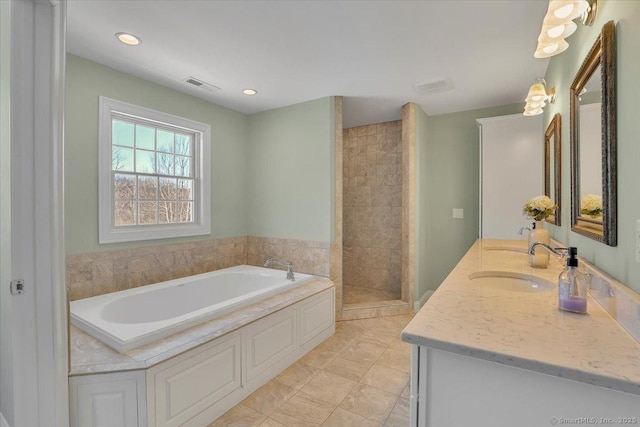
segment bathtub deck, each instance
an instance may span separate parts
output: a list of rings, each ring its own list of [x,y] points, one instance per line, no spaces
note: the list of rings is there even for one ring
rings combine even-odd
[[[71,357],[70,376],[87,374],[116,372],[141,369],[145,369],[157,364],[255,321],[299,301],[308,298],[334,286],[330,280],[322,277],[316,277],[314,281],[239,310],[198,325],[165,338],[124,353],[119,353],[74,326],[70,326],[70,335]]]

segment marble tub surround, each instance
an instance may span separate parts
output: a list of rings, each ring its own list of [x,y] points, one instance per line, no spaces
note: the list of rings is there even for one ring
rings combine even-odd
[[[66,256],[66,283],[70,301],[75,300],[188,276],[247,263],[247,236],[238,237],[202,240],[185,243],[152,246],[130,249],[109,251]]]
[[[557,284],[557,278],[562,268],[561,263],[552,257],[548,269],[534,269],[528,265],[526,253],[505,250],[484,250],[485,247],[506,247],[523,248],[527,242],[479,239],[404,330],[402,334],[404,341],[433,348],[621,391],[640,395],[640,345],[607,312],[593,297],[589,298],[587,316],[557,310],[557,290],[528,294],[498,290],[487,286],[475,286],[468,276],[476,271],[499,270],[538,276]]]
[[[330,244],[323,242],[303,240],[274,238],[269,238],[250,236],[247,239],[247,264],[257,266],[264,266],[264,263],[268,258],[275,257],[284,261],[288,261],[292,262],[294,271],[324,277],[329,277],[330,265]],[[274,264],[272,268],[282,268]]]
[[[274,256],[292,261],[294,265],[294,271],[325,277],[329,277],[329,243],[300,240],[241,236],[237,237],[203,240],[177,244],[161,245],[66,256],[66,282],[70,301],[193,275],[244,264],[263,266],[266,259]]]
[[[381,290],[393,296],[389,299],[397,299],[401,298],[402,206],[402,148],[401,139],[402,121],[389,122],[345,129],[343,133],[343,210],[344,214],[343,231],[343,281],[345,285]],[[344,296],[345,303],[353,303],[346,292]]]
[[[141,369],[145,369],[157,364],[230,332],[304,299],[308,298],[334,286],[330,280],[322,277],[316,277],[314,281],[247,307],[198,325],[165,338],[124,353],[118,353],[94,338],[74,327],[70,326],[70,376],[77,375],[114,372]]]

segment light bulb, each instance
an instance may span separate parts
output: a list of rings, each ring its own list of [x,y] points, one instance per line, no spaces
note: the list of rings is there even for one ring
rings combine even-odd
[[[523,113],[524,116],[534,116],[539,115],[543,113],[543,109],[541,108],[537,108],[539,109],[525,110]]]
[[[551,38],[556,38],[563,34],[565,30],[565,25],[558,25],[547,30],[547,36]]]
[[[574,8],[574,4],[568,4],[562,7],[561,7],[554,11],[554,14],[556,18],[560,19],[564,19],[568,17],[572,12]]]

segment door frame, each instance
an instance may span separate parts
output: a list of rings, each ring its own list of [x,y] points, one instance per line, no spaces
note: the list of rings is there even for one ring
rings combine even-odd
[[[63,427],[69,425],[68,366],[69,351],[65,278],[64,213],[64,153],[63,149],[65,60],[66,0],[12,0],[10,8],[11,24],[10,58],[11,212],[10,232],[11,236],[11,279],[24,279],[24,294],[8,297],[11,308],[10,353],[9,366],[2,366],[11,371],[11,396],[2,396],[7,414],[2,421],[10,426],[46,426]]]

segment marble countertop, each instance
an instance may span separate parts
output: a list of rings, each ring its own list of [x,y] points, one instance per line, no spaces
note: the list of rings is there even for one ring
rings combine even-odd
[[[557,257],[551,256],[548,269],[534,269],[529,266],[526,253],[506,250],[496,250],[496,248],[526,248],[526,241],[479,239],[402,332],[404,341],[516,367],[630,393],[640,395],[640,344],[624,329],[590,295],[588,303],[588,314],[584,315],[560,311],[557,307],[557,288],[548,292],[524,293],[505,291],[475,284],[467,277],[476,271],[499,270],[539,276],[556,284],[562,265]]]
[[[165,338],[124,353],[119,353],[74,326],[70,325],[70,376],[133,370],[145,369],[187,351],[257,320],[297,302],[317,294],[334,286],[333,282],[323,277],[316,277],[314,281],[274,296],[247,307],[198,325]]]

